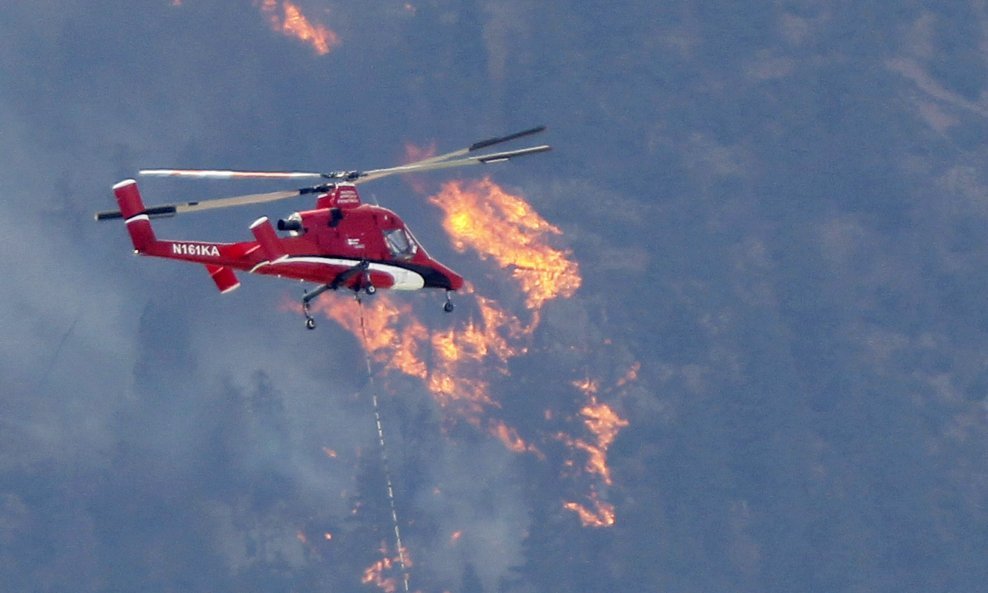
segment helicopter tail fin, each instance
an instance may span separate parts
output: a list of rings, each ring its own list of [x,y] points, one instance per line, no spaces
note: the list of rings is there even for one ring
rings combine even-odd
[[[285,251],[275,233],[274,229],[269,221],[268,217],[261,217],[252,224],[250,228],[267,260],[271,262],[277,262],[286,257]]]
[[[237,279],[235,273],[231,268],[224,266],[220,266],[209,264],[205,264],[206,269],[215,283],[220,292],[225,294],[234,290],[240,286],[240,282]]]
[[[115,184],[113,188],[120,210],[133,243],[135,251],[139,253],[144,252],[151,248],[157,241],[156,237],[151,225],[150,219],[145,209],[136,181],[128,179]]]

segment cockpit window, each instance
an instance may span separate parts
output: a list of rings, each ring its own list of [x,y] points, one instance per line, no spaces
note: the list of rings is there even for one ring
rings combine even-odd
[[[414,256],[417,251],[417,246],[414,240],[408,232],[402,228],[389,230],[384,230],[384,237],[389,250],[393,257],[404,260],[409,259]]]

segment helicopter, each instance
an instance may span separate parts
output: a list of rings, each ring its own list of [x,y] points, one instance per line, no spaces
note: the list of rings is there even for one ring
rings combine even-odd
[[[152,169],[139,170],[141,176],[218,180],[259,179],[292,181],[316,179],[318,184],[297,189],[146,207],[135,179],[126,179],[112,186],[119,210],[97,212],[96,221],[123,219],[136,254],[202,264],[222,294],[240,287],[236,271],[316,283],[316,289],[303,291],[302,306],[307,330],[317,327],[309,308],[312,301],[328,290],[350,290],[359,299],[362,294],[373,295],[379,289],[410,291],[427,288],[445,290],[444,312],[455,310],[451,295],[465,284],[463,277],[430,256],[399,216],[390,209],[362,202],[356,185],[385,177],[464,166],[501,163],[514,158],[552,150],[546,144],[499,152],[478,153],[493,146],[543,132],[545,125],[506,135],[482,140],[458,150],[403,165],[363,171],[351,170],[326,173],[224,170]],[[230,243],[158,239],[150,220],[187,213],[285,200],[303,196],[316,196],[314,209],[295,212],[274,224],[264,215],[249,226],[254,240]]]

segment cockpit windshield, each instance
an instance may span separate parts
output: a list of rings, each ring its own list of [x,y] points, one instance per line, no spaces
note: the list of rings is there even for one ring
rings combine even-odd
[[[414,256],[418,248],[412,236],[403,228],[388,230],[384,230],[384,237],[389,250],[394,257],[398,259],[407,260]]]

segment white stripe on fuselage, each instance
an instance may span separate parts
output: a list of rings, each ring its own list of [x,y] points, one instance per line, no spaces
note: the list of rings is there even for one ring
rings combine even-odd
[[[372,262],[368,266],[368,270],[385,273],[391,276],[393,280],[392,290],[415,290],[423,288],[425,284],[424,278],[416,272],[402,267]],[[361,263],[361,260],[351,259],[316,257],[311,256],[299,257],[288,256],[275,262],[266,261],[258,264],[250,270],[252,274],[261,268],[271,265],[285,265],[297,263],[302,263],[350,268]]]

